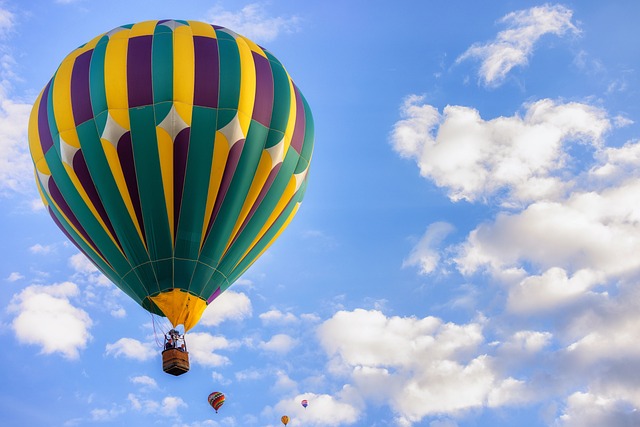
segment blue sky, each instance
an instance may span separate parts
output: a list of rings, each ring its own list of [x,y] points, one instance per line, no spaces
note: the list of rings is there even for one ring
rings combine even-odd
[[[291,417],[290,426],[394,426],[398,427],[535,426],[573,427],[640,425],[640,350],[636,343],[640,333],[640,175],[638,47],[640,6],[636,1],[547,3],[528,1],[352,1],[298,2],[164,1],[8,0],[0,3],[0,212],[3,236],[0,277],[0,378],[0,417],[8,426],[95,426],[148,425],[176,427],[278,426],[284,413]],[[94,36],[126,23],[166,18],[201,20],[225,26],[260,43],[277,56],[306,97],[314,114],[316,141],[306,196],[298,215],[276,243],[230,289],[207,309],[201,323],[187,335],[192,364],[190,373],[176,378],[163,374],[154,332],[165,328],[96,271],[54,225],[38,200],[27,143],[27,121],[32,103],[66,54]],[[228,400],[216,415],[205,400],[211,391],[224,391]]]

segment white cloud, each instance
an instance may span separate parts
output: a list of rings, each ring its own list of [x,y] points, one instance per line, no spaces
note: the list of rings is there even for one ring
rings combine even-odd
[[[265,324],[282,324],[293,323],[298,320],[296,316],[292,313],[288,312],[284,313],[277,309],[273,309],[259,315],[260,320]]]
[[[92,325],[92,320],[85,311],[72,305],[69,299],[78,296],[79,290],[76,284],[68,282],[48,286],[32,285],[13,297],[8,310],[16,315],[12,322],[12,327],[18,340],[23,343],[41,346],[42,353],[49,354],[57,352],[70,359],[77,359],[79,355],[79,350],[84,349],[91,338],[89,331]]]
[[[164,397],[161,402],[154,401],[154,400],[142,398],[137,395],[130,393],[127,398],[133,409],[145,413],[157,413],[165,417],[178,417],[178,410],[181,408],[189,407],[188,406],[181,397],[169,396]]]
[[[228,340],[224,337],[220,336],[216,336],[206,333],[190,333],[187,337],[187,348],[192,362],[209,367],[218,367],[231,363],[228,357],[216,353],[220,350],[229,350],[237,347],[238,343]]]
[[[493,357],[482,353],[479,346],[484,343],[482,323],[472,323],[461,325],[446,323],[434,317],[417,318],[411,317],[386,316],[378,311],[357,309],[351,312],[341,311],[318,327],[318,339],[330,358],[329,373],[350,377],[354,391],[362,398],[389,404],[398,417],[397,422],[401,425],[410,425],[429,415],[442,414],[456,414],[462,411],[483,406],[496,388],[514,379],[500,377],[495,365],[500,365]],[[540,347],[544,338],[534,335],[529,337],[527,345],[533,348]],[[496,396],[493,401],[497,404],[509,404],[519,397]]]
[[[628,402],[604,396],[600,396],[587,392],[576,392],[567,398],[567,405],[564,412],[555,423],[559,427],[590,427],[613,426],[631,426],[640,425],[640,414],[634,405]]]
[[[110,409],[94,409],[90,411],[92,421],[97,421],[101,422],[114,420],[120,415],[126,412],[125,408],[116,406]]]
[[[5,9],[0,8],[0,61],[0,196],[8,196],[14,192],[22,193],[35,192],[35,183],[33,179],[33,165],[28,152],[27,134],[28,120],[32,106],[19,100],[11,98],[12,84],[17,78],[13,71],[15,64],[10,48],[6,42],[14,28],[16,19],[15,15]]]
[[[265,7],[259,3],[252,3],[246,5],[236,12],[225,10],[222,6],[218,5],[207,12],[206,19],[213,24],[223,26],[256,42],[268,42],[274,40],[282,33],[292,33],[298,31],[300,19],[296,16],[284,17],[270,17]]]
[[[117,358],[121,356],[129,359],[133,359],[141,361],[149,360],[157,356],[159,352],[152,343],[144,343],[132,338],[122,338],[114,343],[106,344],[106,355],[112,355]]]
[[[561,5],[552,5],[549,4],[507,14],[499,21],[507,25],[508,29],[498,33],[495,39],[485,44],[475,44],[456,59],[457,63],[469,58],[478,58],[481,62],[479,73],[483,82],[488,85],[496,85],[502,82],[511,69],[517,66],[523,66],[527,64],[535,45],[543,35],[550,34],[561,36],[568,32],[576,34],[580,31],[571,21],[573,12],[569,9]]]
[[[277,334],[272,336],[270,340],[265,342],[264,341],[259,344],[260,348],[266,351],[281,354],[286,354],[294,347],[298,344],[297,340],[286,334]]]
[[[69,263],[72,268],[76,271],[87,275],[95,273],[99,273],[98,269],[95,266],[85,255],[79,252],[79,253],[72,255],[69,259]]]
[[[447,236],[455,230],[451,224],[443,222],[437,222],[430,224],[421,239],[411,251],[409,255],[403,262],[403,267],[413,266],[418,267],[421,274],[428,274],[432,272],[437,268],[440,261],[440,253],[438,247]]]
[[[594,150],[600,147],[602,136],[611,126],[605,111],[590,105],[575,102],[561,103],[548,99],[544,99],[525,105],[524,116],[501,117],[487,121],[483,120],[477,110],[461,106],[446,106],[441,117],[434,107],[423,103],[423,97],[413,95],[407,97],[401,109],[402,119],[395,124],[391,136],[392,145],[401,156],[415,160],[423,177],[433,180],[435,184],[448,190],[450,198],[455,201],[463,199],[470,201],[491,197],[502,191],[505,204],[517,204],[545,198],[556,198],[564,194],[571,184],[560,174],[566,170],[570,157],[565,146],[570,142],[577,142],[593,146]]]
[[[7,281],[12,282],[14,282],[23,279],[24,277],[21,273],[17,272],[12,272],[6,279]]]
[[[55,246],[51,245],[47,245],[35,244],[29,248],[30,252],[34,254],[48,254],[52,252]]]
[[[205,326],[216,326],[226,320],[230,320],[239,321],[252,316],[252,306],[250,301],[246,294],[239,292],[235,292],[231,290],[227,290],[209,304],[203,313],[199,323]]]
[[[129,379],[134,384],[149,388],[157,388],[157,382],[152,378],[148,376],[144,375],[140,376],[136,376]]]
[[[354,400],[350,389],[348,387],[332,395],[322,394],[306,393],[290,398],[282,400],[276,404],[274,413],[278,414],[285,413],[289,414],[291,420],[295,421],[295,425],[302,426],[318,427],[323,426],[338,426],[354,424],[359,418],[362,410],[360,402]],[[307,399],[310,403],[306,409],[300,405],[301,399]]]

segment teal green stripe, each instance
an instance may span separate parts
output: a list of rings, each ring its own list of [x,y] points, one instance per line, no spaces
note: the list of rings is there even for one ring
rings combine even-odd
[[[205,242],[199,259],[214,267],[219,263],[226,245],[242,207],[255,174],[267,136],[268,129],[259,123],[252,120],[238,165],[233,176],[228,191],[209,235]]]
[[[220,109],[230,109],[237,110],[240,92],[240,80],[241,66],[238,48],[235,40],[223,32],[216,32],[220,37],[218,41],[220,72],[220,85],[218,107]]]
[[[92,54],[89,73],[91,103],[94,116],[98,116],[103,112],[108,110],[105,85],[105,76],[104,72],[105,64],[105,58],[107,45],[109,40],[107,36],[104,36],[96,45]],[[103,122],[101,130],[105,127]]]
[[[52,148],[45,156],[46,162],[57,185],[65,201],[93,242],[112,266],[118,276],[122,276],[130,269],[129,265],[113,242],[85,203],[74,184],[71,180],[66,171],[57,151]]]
[[[194,260],[198,259],[200,241],[207,201],[209,181],[213,155],[213,151],[216,128],[217,113],[215,109],[193,106],[192,121],[184,187],[176,237],[175,257]]]
[[[114,179],[105,155],[95,126],[90,121],[78,126],[77,131],[83,145],[83,151],[88,168],[92,172],[92,176],[101,199],[125,254],[130,265],[134,266],[149,262],[149,258],[142,241],[141,241]],[[145,295],[149,292],[144,288],[132,288],[139,295]],[[106,115],[107,111],[101,114]]]
[[[154,103],[173,101],[173,32],[166,26],[161,25],[156,27],[152,46],[152,71],[153,93]]]
[[[155,119],[153,105],[129,109],[129,114],[131,126],[131,135],[138,188],[149,257],[153,262],[173,257],[173,249],[164,193],[155,126]],[[161,274],[157,276],[158,284],[162,290],[173,286],[172,275]],[[165,273],[159,271],[155,273]]]

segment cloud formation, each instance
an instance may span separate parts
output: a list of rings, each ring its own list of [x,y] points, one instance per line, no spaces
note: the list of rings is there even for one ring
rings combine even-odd
[[[11,326],[19,342],[39,346],[44,354],[60,353],[67,359],[79,359],[80,350],[84,349],[91,338],[90,329],[93,322],[85,311],[72,305],[71,299],[79,295],[79,290],[77,284],[70,282],[65,282],[48,286],[38,285],[29,286],[13,297],[9,306],[9,312],[15,314]]]
[[[107,344],[105,349],[106,355],[111,355],[117,358],[119,357],[123,357],[140,361],[147,361],[157,356],[158,352],[152,343],[144,343],[136,339],[124,337],[113,343]]]
[[[461,106],[446,106],[441,116],[435,107],[424,103],[423,97],[412,95],[406,98],[401,108],[402,119],[395,124],[391,136],[392,147],[403,157],[412,159],[417,163],[421,175],[447,190],[451,200],[477,201],[500,195],[504,204],[520,204],[543,199],[555,199],[566,193],[571,187],[571,180],[564,176],[571,165],[568,147],[572,144],[581,144],[596,150],[601,146],[603,136],[612,127],[605,111],[589,104],[572,102],[567,103],[546,99],[524,104],[524,114],[486,120],[482,119],[479,112],[473,108]]]
[[[252,316],[252,305],[247,295],[241,292],[236,292],[232,290],[227,290],[208,305],[198,323],[205,326],[216,326],[226,320],[230,320],[239,321]]]
[[[534,50],[534,46],[543,35],[550,34],[562,36],[568,33],[578,34],[579,30],[572,22],[573,11],[561,5],[553,5],[549,4],[509,13],[499,21],[509,28],[498,33],[495,39],[484,44],[474,44],[455,60],[459,63],[470,58],[479,59],[481,63],[479,74],[481,81],[485,84],[491,86],[499,85],[513,67],[526,65]]]
[[[281,33],[292,33],[298,31],[300,19],[296,16],[282,17],[281,16],[275,17],[270,16],[264,6],[259,3],[251,3],[244,6],[239,10],[234,12],[225,9],[220,5],[218,5],[208,11],[205,18],[211,23],[223,26],[256,42],[268,42],[273,40],[278,37]]]

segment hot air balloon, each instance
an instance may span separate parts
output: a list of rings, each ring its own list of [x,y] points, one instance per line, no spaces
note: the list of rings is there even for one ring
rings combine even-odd
[[[289,417],[285,415],[281,417],[281,421],[285,426],[287,425],[289,421]]]
[[[308,405],[308,401],[305,399],[301,401],[301,405],[306,409],[306,408]]]
[[[269,51],[226,28],[195,21],[157,20],[121,26],[98,36],[69,53],[35,101],[29,122],[29,142],[38,187],[44,204],[57,226],[112,282],[147,311],[168,318],[174,328],[183,324],[185,334],[198,322],[205,308],[234,282],[272,244],[296,214],[305,192],[313,145],[313,119],[306,100],[281,63]],[[187,356],[171,348],[178,361],[165,360],[165,370],[177,376],[189,369]]]
[[[225,397],[223,393],[219,392],[213,392],[208,396],[208,400],[209,404],[213,407],[216,413],[217,413],[219,408],[223,405],[225,401]]]

